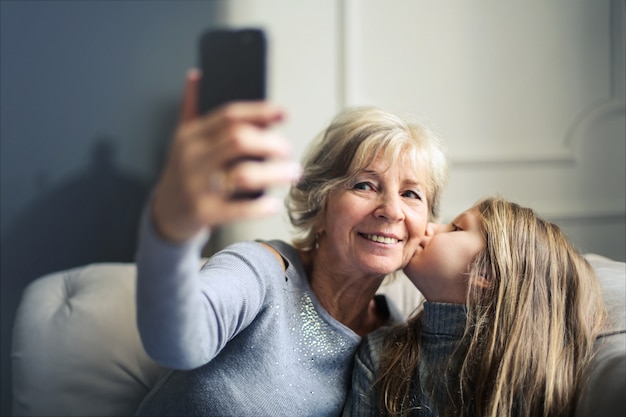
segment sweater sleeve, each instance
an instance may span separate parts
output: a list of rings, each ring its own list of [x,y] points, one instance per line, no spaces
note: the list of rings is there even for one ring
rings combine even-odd
[[[272,254],[257,243],[250,242],[234,245],[218,253],[201,269],[200,265],[201,251],[208,238],[208,232],[203,232],[189,241],[176,245],[162,240],[154,229],[147,209],[141,219],[137,257],[137,322],[142,342],[147,353],[157,362],[167,367],[177,369],[192,369],[206,364],[217,355],[226,343],[252,322],[261,308],[266,290],[264,275],[283,272]]]
[[[354,363],[351,388],[346,399],[343,412],[343,417],[375,417],[379,415],[378,408],[378,393],[373,385],[378,375],[379,367],[380,354],[384,338],[390,328],[384,327],[367,336],[359,347],[355,356]]]

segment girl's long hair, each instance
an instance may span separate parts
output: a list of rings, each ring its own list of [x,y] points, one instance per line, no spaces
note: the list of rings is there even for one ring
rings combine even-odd
[[[470,287],[466,303],[467,317],[465,333],[453,356],[462,367],[450,370],[454,373],[446,377],[457,385],[448,387],[453,399],[441,410],[442,415],[486,417],[515,416],[572,416],[581,386],[584,369],[592,357],[595,338],[605,325],[606,315],[598,279],[587,261],[571,244],[557,226],[538,217],[532,210],[498,198],[482,200],[478,205],[486,246],[469,267]],[[381,372],[374,388],[378,390],[381,413],[388,416],[410,415],[411,407],[407,400],[416,388],[413,383],[419,365],[419,314],[405,326],[398,327],[388,339],[381,358]],[[472,285],[472,277],[487,277],[488,287]]]

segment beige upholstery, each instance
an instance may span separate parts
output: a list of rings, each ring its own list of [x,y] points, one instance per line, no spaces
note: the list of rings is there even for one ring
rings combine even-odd
[[[17,313],[13,336],[12,362],[13,368],[13,411],[15,416],[30,415],[78,416],[132,416],[139,403],[156,381],[161,368],[151,360],[143,350],[135,324],[135,266],[131,264],[94,264],[45,276],[33,282],[25,291]]]
[[[94,264],[48,275],[33,282],[25,291],[18,310],[14,327],[12,356],[13,374],[14,415],[97,416],[130,416],[158,377],[162,369],[148,358],[141,345],[135,323],[135,266],[131,264]],[[626,319],[625,302],[626,264],[588,254],[601,279],[606,300],[610,310],[615,334],[607,337],[588,373],[589,379],[576,416],[626,416]],[[382,288],[407,315],[413,311],[419,301],[419,294],[403,276]]]
[[[601,337],[599,349],[588,370],[587,375],[588,381],[582,394],[577,408],[575,417],[601,416],[606,417],[626,417],[626,263],[615,262],[607,258],[596,255],[586,255],[588,259],[596,271],[602,283],[603,294],[612,324],[611,328]]]

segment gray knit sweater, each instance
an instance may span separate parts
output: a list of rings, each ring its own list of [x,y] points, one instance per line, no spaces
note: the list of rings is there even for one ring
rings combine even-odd
[[[409,402],[414,409],[412,416],[426,417],[439,416],[445,404],[449,404],[449,389],[452,384],[445,379],[446,368],[458,369],[460,363],[450,363],[451,356],[462,336],[466,317],[465,305],[425,302],[421,321],[419,370],[413,379],[416,388]],[[356,354],[351,391],[348,396],[343,413],[343,417],[373,417],[379,415],[377,404],[378,400],[378,392],[373,384],[378,376],[380,364],[380,356],[384,341],[390,332],[390,327],[384,327],[368,335]]]
[[[322,308],[311,289],[303,266],[295,249],[282,241],[267,242],[281,254],[287,266],[286,271],[271,251],[256,242],[238,243],[216,254],[200,271],[198,260],[206,235],[182,245],[171,245],[159,240],[146,217],[142,221],[137,259],[138,272],[137,291],[139,329],[146,350],[154,359],[168,367],[178,369],[167,373],[143,401],[136,415],[273,416],[340,416],[349,385],[354,352],[362,339]],[[396,322],[399,318],[398,311],[391,308],[390,317]],[[388,309],[386,301],[378,299],[380,309]]]

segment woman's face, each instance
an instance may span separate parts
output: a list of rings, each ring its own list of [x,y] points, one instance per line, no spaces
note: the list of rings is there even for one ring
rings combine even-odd
[[[450,224],[429,224],[422,244],[405,269],[404,272],[428,301],[452,303],[465,303],[469,284],[468,267],[481,250],[485,249],[485,241],[482,234],[478,210],[474,207],[457,216]]]
[[[354,181],[335,191],[329,196],[324,216],[319,229],[320,234],[318,251],[324,260],[337,272],[358,277],[365,275],[385,275],[404,267],[417,249],[424,235],[428,219],[429,207],[426,196],[425,178],[419,176],[416,169],[400,164],[391,164],[378,157],[374,162],[358,175]]]

